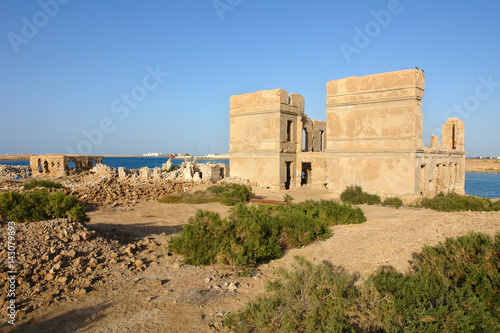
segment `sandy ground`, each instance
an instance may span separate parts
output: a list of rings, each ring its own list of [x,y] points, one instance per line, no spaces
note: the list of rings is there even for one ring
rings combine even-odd
[[[132,278],[119,278],[86,294],[72,297],[68,300],[52,303],[47,307],[38,309],[19,321],[15,328],[0,323],[2,331],[27,332],[206,332],[221,328],[222,315],[235,311],[264,291],[266,279],[275,277],[275,270],[279,267],[289,267],[294,261],[293,257],[298,254],[316,262],[326,260],[351,272],[360,274],[362,279],[375,271],[379,265],[391,265],[403,272],[407,270],[413,253],[417,252],[425,245],[434,245],[448,237],[462,235],[474,230],[491,234],[500,231],[500,212],[476,213],[467,212],[453,213],[442,213],[429,210],[404,207],[399,209],[362,205],[362,209],[367,217],[367,222],[357,225],[336,226],[332,228],[334,236],[329,239],[317,242],[301,249],[291,250],[281,259],[259,266],[254,276],[242,278],[226,267],[214,266],[197,267],[182,264],[180,256],[169,255],[163,246],[158,249],[159,259]],[[151,201],[127,208],[106,208],[90,213],[92,227],[142,237],[149,236],[166,244],[171,235],[177,233],[198,208],[212,210],[225,215],[229,208],[216,203],[196,205],[178,204],[162,204]],[[297,200],[331,198],[325,191],[302,188],[286,192]],[[284,193],[253,189],[259,198],[282,200]],[[229,286],[231,282],[238,287],[232,291]]]
[[[496,173],[500,173],[500,160],[496,159],[497,160],[487,159],[489,160],[483,159],[470,159],[466,160],[466,172],[475,172]]]
[[[0,155],[0,161],[8,161],[23,160],[27,160],[30,158],[31,154],[4,154]]]

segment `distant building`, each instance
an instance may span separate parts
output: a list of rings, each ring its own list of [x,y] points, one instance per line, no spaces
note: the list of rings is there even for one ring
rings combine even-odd
[[[164,153],[154,152],[148,152],[150,153],[146,153],[142,154],[142,156],[149,157],[156,157],[164,155],[162,154]]]

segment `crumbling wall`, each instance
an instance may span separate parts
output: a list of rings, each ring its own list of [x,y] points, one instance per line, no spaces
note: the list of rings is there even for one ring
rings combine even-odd
[[[60,177],[67,176],[71,170],[69,166],[69,162],[74,162],[75,165],[74,172],[78,173],[83,171],[90,170],[95,164],[102,163],[102,156],[76,155],[32,155],[30,158],[30,166],[32,170],[32,176],[35,177],[44,175],[49,176]]]
[[[456,192],[461,194],[465,194],[465,177],[464,122],[455,118],[449,118],[442,127],[442,144],[436,136],[432,136],[429,148],[424,148],[423,152],[417,155],[418,185],[416,192],[424,196],[434,196],[441,192]]]
[[[323,151],[325,147],[325,141],[326,123],[310,119],[304,113],[305,102],[304,97],[298,94],[288,94],[285,90],[276,89],[234,96],[231,97],[230,106],[230,158],[231,176],[245,179],[249,179],[267,187],[276,189],[300,186],[301,178],[297,160],[298,153],[306,152],[310,154]]]
[[[298,94],[290,97],[291,105],[289,101],[289,97],[287,92],[281,89],[275,89],[234,96],[230,100],[230,164],[231,176],[246,179],[251,179],[265,186],[279,188],[282,181],[280,171],[280,153],[294,152],[296,148],[297,138],[299,134],[297,121],[303,102]]]

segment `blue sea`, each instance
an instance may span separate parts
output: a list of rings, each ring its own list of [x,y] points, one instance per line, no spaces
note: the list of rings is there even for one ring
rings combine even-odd
[[[465,175],[465,194],[491,198],[500,198],[500,174],[488,173],[475,173],[467,172]],[[152,168],[159,167],[169,159],[165,157],[103,157],[103,163],[113,168],[124,167],[127,169],[138,169],[145,166]],[[18,161],[0,161],[0,164],[19,165],[29,165],[29,160],[20,160]],[[220,163],[229,164],[229,160],[201,160],[200,158],[199,163],[213,162]],[[173,165],[180,165],[185,160],[181,159],[172,159]]]

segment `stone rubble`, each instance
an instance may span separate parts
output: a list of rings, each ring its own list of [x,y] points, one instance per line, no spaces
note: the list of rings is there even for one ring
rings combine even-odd
[[[31,168],[28,166],[22,166],[2,165],[0,163],[0,178],[10,179],[11,180],[17,178],[29,178],[31,173]]]
[[[104,284],[114,279],[116,274],[122,275],[127,274],[132,275],[144,270],[151,262],[155,262],[160,255],[155,252],[159,245],[150,236],[137,241],[127,239],[133,243],[121,245],[125,240],[119,241],[108,236],[104,237],[97,232],[78,222],[71,222],[65,218],[45,221],[26,223],[16,223],[16,278],[18,285],[16,289],[16,301],[22,314],[29,313],[37,308],[93,290],[95,286]],[[0,281],[7,281],[7,233],[3,231],[0,235],[0,242],[3,246],[0,255]],[[5,299],[6,291],[0,299],[0,307],[2,313],[6,308]],[[4,283],[1,287],[5,292],[8,288],[8,284]]]

